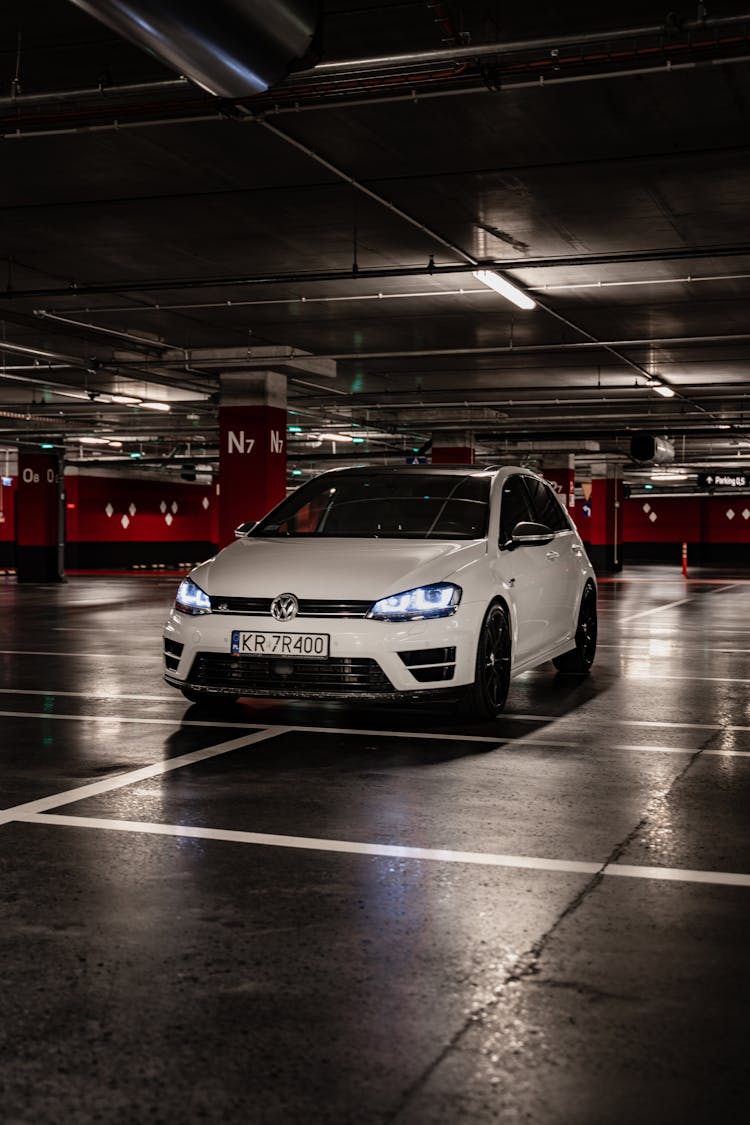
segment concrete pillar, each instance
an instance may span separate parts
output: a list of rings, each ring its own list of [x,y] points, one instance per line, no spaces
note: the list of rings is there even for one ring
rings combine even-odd
[[[622,482],[618,467],[610,465],[600,466],[592,465],[591,513],[590,522],[591,528],[589,553],[592,564],[598,573],[616,572],[622,570],[622,509],[623,493]]]
[[[569,512],[575,507],[575,454],[553,455],[545,454],[544,459],[543,475],[553,486]]]
[[[441,431],[434,434],[432,440],[432,464],[475,464],[474,435],[469,431]]]
[[[275,372],[231,372],[221,375],[221,393],[219,409],[220,456],[219,461],[219,545],[224,546],[232,541],[235,527],[242,522],[259,519],[286,496],[286,376]]]
[[[16,570],[18,583],[44,583],[64,581],[64,512],[63,475],[59,457],[55,454],[20,452],[18,459],[18,486],[16,498]]]

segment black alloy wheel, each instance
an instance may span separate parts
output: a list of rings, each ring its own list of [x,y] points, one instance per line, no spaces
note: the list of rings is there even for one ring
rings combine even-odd
[[[505,704],[511,677],[511,639],[510,624],[507,611],[500,603],[494,603],[487,611],[479,637],[474,683],[468,691],[465,706],[468,713],[477,718],[492,719],[500,715]]]
[[[558,671],[570,674],[586,674],[593,664],[597,642],[597,604],[596,591],[592,585],[587,585],[584,590],[580,607],[574,648],[553,659],[553,664]]]

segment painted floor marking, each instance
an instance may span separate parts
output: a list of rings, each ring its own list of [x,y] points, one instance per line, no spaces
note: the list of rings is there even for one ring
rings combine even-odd
[[[113,702],[123,700],[143,702],[171,702],[185,706],[187,701],[177,692],[166,696],[155,695],[133,694],[90,691],[86,692],[61,691],[54,689],[25,689],[0,687],[0,694],[85,698],[109,700]]]
[[[621,651],[634,651],[643,655],[652,655],[656,656],[661,654],[653,654],[648,650],[652,642],[647,638],[642,640],[618,644],[598,643],[598,649],[603,649]],[[706,648],[700,647],[700,653],[724,654],[745,654],[750,653],[750,648]],[[692,643],[686,643],[679,648],[693,648]],[[678,648],[679,642],[670,642],[674,647]]]
[[[260,717],[242,722],[224,720],[192,720],[179,717],[171,719],[109,715],[82,715],[0,710],[0,717],[63,720],[86,722],[99,722],[198,727],[215,727],[229,729],[246,729],[267,726]],[[414,731],[396,731],[360,728],[333,728],[296,725],[292,723],[287,723],[282,725],[284,731],[363,734],[407,738],[440,739],[501,744],[505,742],[529,739],[531,735],[525,735],[518,739],[500,734],[493,736]],[[750,725],[653,720],[638,720],[613,718],[605,720],[607,726],[628,726],[709,731],[744,732],[750,731]],[[566,718],[565,715],[528,715],[505,713],[503,719],[519,722],[535,722],[553,724]],[[580,745],[580,736],[572,741],[572,745]]]
[[[149,649],[141,653],[120,651],[116,653],[98,652],[99,653],[83,652],[20,650],[0,650],[1,655],[23,655],[98,658],[115,659],[113,658],[142,660],[150,655],[161,663],[163,656],[161,649],[156,647]]]
[[[608,749],[626,752],[637,751],[672,754],[680,754],[695,755],[699,753],[701,758],[708,756],[727,757],[743,757],[750,758],[750,750],[739,750],[707,749],[701,750],[697,747],[692,748],[680,747],[670,747],[661,745],[629,744],[616,744],[606,748]]]
[[[653,681],[678,681],[746,684],[750,683],[750,679],[745,678],[717,677],[694,675],[675,675],[655,673],[646,669],[642,671],[628,672],[624,674],[623,678],[630,679],[647,679]]]
[[[619,624],[624,624],[682,605],[686,604],[695,600],[691,597],[688,597],[677,600],[623,617],[619,619]]]
[[[243,722],[235,722],[216,720],[191,720],[179,718],[161,718],[108,715],[82,715],[44,712],[0,711],[0,717],[41,719],[80,722],[95,722],[115,724],[156,725],[164,725],[179,729],[183,727],[204,727],[248,730],[267,725],[258,720]]]
[[[600,874],[651,880],[664,880],[750,887],[750,874],[613,864],[602,865],[595,862],[564,860],[530,856],[457,851],[452,850],[325,839],[147,822],[140,822],[71,816],[48,813],[40,815],[30,810],[13,818],[21,822],[60,826],[212,840],[250,845],[335,853],[468,864],[472,865],[548,871],[590,875]]]
[[[174,757],[137,769],[114,774],[100,780],[69,790],[55,793],[39,799],[0,810],[0,824],[11,822],[22,816],[31,815],[125,787],[143,780],[159,776],[177,769],[276,737],[287,729],[279,726],[265,729],[217,744],[213,746]]]

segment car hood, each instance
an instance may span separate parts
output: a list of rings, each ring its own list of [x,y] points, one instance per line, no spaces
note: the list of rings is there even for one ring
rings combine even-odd
[[[248,537],[236,541],[193,572],[194,579],[211,596],[238,597],[273,597],[287,591],[301,598],[375,600],[410,588],[443,580],[486,554],[486,541],[446,541],[310,538],[259,538]]]

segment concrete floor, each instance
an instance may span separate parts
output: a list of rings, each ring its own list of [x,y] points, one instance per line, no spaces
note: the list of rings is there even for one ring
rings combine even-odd
[[[686,583],[674,571],[634,568],[600,590],[600,650],[592,674],[583,681],[555,676],[550,664],[513,682],[504,719],[486,726],[465,724],[450,707],[399,708],[247,702],[219,721],[162,684],[160,627],[177,580],[151,576],[73,578],[65,586],[28,588],[0,578],[0,951],[0,1117],[5,1124],[186,1122],[417,1125],[490,1122],[583,1125],[747,1122],[750,1075],[745,1035],[750,994],[750,582],[714,573]]]

